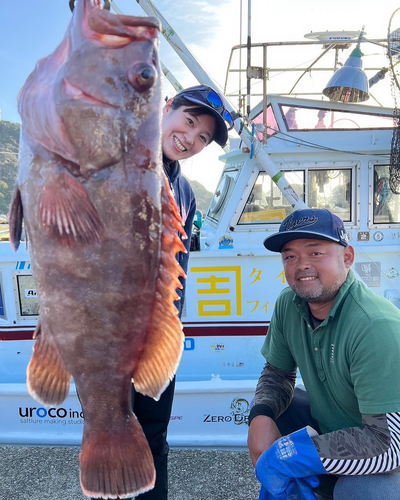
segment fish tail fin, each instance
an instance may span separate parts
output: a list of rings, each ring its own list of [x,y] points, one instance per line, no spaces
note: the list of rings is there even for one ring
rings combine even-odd
[[[15,252],[18,250],[21,238],[22,233],[23,213],[23,209],[20,190],[16,184],[12,197],[8,216],[9,224],[9,233],[10,243]]]
[[[179,277],[185,277],[185,274],[174,256],[180,251],[186,251],[175,231],[179,230],[184,235],[181,221],[169,189],[166,185],[162,191],[163,221],[163,229],[161,245],[161,255],[160,270],[157,278],[156,287],[155,302],[146,340],[146,346],[133,373],[134,386],[136,390],[157,400],[176,372],[182,354],[184,337],[182,327],[174,301],[179,299],[175,289],[182,287]]]
[[[58,240],[63,246],[73,246],[77,244],[92,244],[100,241],[104,228],[99,215],[94,205],[84,187],[75,177],[65,170],[61,171],[55,168],[53,175],[48,177],[39,198],[39,218],[42,226],[48,237],[54,240]]]
[[[85,425],[80,456],[80,476],[81,486],[84,494],[90,497],[101,498],[129,498],[145,492],[153,488],[155,483],[155,472],[153,460],[149,445],[134,414],[127,423],[125,429],[121,431],[109,430],[100,432],[91,430],[89,422],[85,422]]]
[[[33,355],[27,369],[27,385],[29,393],[37,400],[43,404],[48,405],[57,405],[63,402],[68,395],[69,391],[71,376],[67,370],[55,344],[51,342],[48,335],[43,336],[41,329],[40,323],[38,323],[34,336],[36,339],[33,349]]]

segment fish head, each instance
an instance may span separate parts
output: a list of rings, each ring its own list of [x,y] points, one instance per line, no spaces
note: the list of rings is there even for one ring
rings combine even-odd
[[[44,60],[40,61],[21,92],[19,104],[23,125],[25,116],[28,127],[24,127],[27,134],[47,149],[78,165],[80,173],[86,177],[94,171],[117,163],[131,152],[135,151],[135,162],[149,163],[149,152],[159,151],[161,110],[161,70],[158,58],[158,37],[160,26],[157,18],[116,15],[102,8],[99,0],[77,0],[72,19],[64,40],[54,53]],[[32,120],[32,109],[37,110]]]
[[[161,106],[160,67],[158,59],[158,44],[159,22],[154,18],[115,15],[106,10],[98,8],[93,0],[85,0],[78,3],[71,28],[71,50],[60,79],[57,106],[69,138],[79,158],[80,167],[82,174],[115,163],[128,153],[127,148],[134,150],[136,162],[141,152],[158,150]],[[142,161],[146,161],[145,153]]]

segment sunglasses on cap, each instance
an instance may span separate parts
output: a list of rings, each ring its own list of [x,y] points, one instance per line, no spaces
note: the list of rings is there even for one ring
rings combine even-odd
[[[234,121],[230,112],[226,110],[225,106],[220,96],[217,92],[207,86],[202,88],[197,88],[193,90],[188,89],[183,91],[179,93],[179,97],[188,97],[192,102],[196,102],[203,105],[207,104],[219,114],[224,120],[228,130],[231,130],[234,126]],[[201,97],[197,94],[202,94]]]

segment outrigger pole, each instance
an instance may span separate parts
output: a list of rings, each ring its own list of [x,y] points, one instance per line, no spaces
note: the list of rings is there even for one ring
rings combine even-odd
[[[168,80],[177,92],[178,92],[184,89],[183,88],[178,81],[166,66],[161,62],[161,65],[163,73]],[[123,15],[123,13],[119,8],[113,1],[111,5],[112,9],[117,13],[115,14]]]
[[[234,128],[246,146],[251,150],[254,148],[254,156],[257,160],[259,165],[271,178],[294,209],[308,208],[284,177],[282,173],[270,157],[262,143],[255,134],[252,134],[229,100],[225,98],[226,104],[226,109],[232,114],[234,121]],[[158,18],[162,26],[162,34],[187,67],[201,84],[209,85],[217,90],[223,95],[223,91],[219,87],[208,75],[175,32],[171,26],[150,0],[136,0],[145,13],[149,16],[154,16]]]

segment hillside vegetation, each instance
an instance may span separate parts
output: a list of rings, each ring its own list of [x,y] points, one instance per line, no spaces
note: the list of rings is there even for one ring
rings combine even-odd
[[[17,156],[19,145],[20,124],[10,122],[2,120],[0,123],[0,214],[3,215],[7,214],[15,184],[17,176],[18,157]]]
[[[197,181],[188,179],[193,190],[195,194],[196,199],[197,207],[203,214],[205,216],[209,207],[213,194],[205,188],[202,184]]]
[[[0,120],[0,215],[4,215],[8,213],[10,203],[17,176],[18,157],[17,156],[19,146],[20,124]],[[202,184],[194,180],[189,180],[195,194],[197,203],[197,208],[205,215],[210,204],[213,194],[206,189]]]

